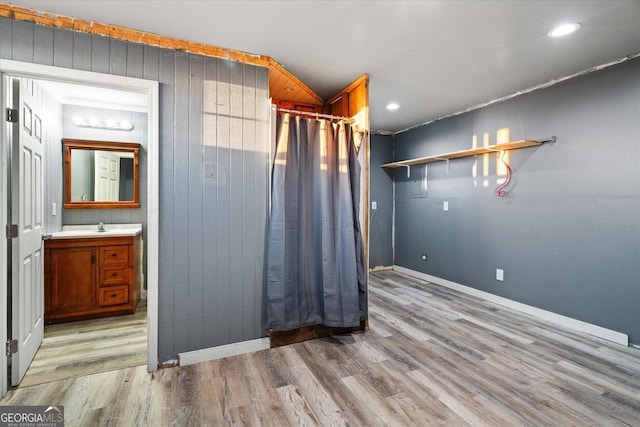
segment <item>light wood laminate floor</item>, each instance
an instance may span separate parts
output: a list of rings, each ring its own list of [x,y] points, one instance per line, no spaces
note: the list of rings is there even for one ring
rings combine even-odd
[[[23,387],[85,375],[143,365],[147,363],[147,318],[146,300],[141,300],[134,314],[50,325],[45,326],[44,339],[36,355],[19,386]]]
[[[611,426],[640,425],[640,352],[550,324],[473,297],[391,272],[378,272],[370,275],[370,331],[310,341],[184,367],[168,368],[149,375],[144,366],[86,376],[13,390],[0,403],[5,405],[54,404],[65,405],[66,426],[213,426],[236,425],[275,426],[426,426],[435,425],[458,426],[472,425],[491,426]]]

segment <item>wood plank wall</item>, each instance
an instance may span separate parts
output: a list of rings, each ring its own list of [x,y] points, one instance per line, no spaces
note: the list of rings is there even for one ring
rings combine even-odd
[[[308,112],[321,113],[325,113],[325,108],[324,103],[317,104],[313,104],[275,98],[272,98],[272,104],[276,105],[277,107],[291,110]]]
[[[369,80],[369,76],[365,74],[331,98],[326,103],[326,111],[330,114],[338,116],[351,117],[356,117],[356,126],[363,130],[369,130],[369,92],[368,88]]]
[[[160,131],[159,356],[160,363],[175,359],[178,353],[257,338],[265,335],[263,319],[263,270],[269,182],[268,133],[269,112],[268,69],[253,65],[119,40],[107,37],[42,26],[28,22],[0,18],[0,58],[160,81]]]

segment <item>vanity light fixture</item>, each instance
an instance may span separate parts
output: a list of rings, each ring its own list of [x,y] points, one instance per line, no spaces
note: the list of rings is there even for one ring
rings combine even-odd
[[[395,102],[392,102],[386,105],[386,109],[392,111],[399,109],[399,104]]]
[[[561,37],[572,33],[578,30],[582,25],[574,21],[574,23],[568,23],[557,26],[547,33],[548,36],[552,38]]]
[[[127,120],[118,121],[110,119],[104,120],[100,120],[96,118],[90,118],[88,119],[77,116],[73,118],[73,125],[80,127],[86,127],[99,129],[116,130],[128,131],[132,130],[134,126],[132,122]]]

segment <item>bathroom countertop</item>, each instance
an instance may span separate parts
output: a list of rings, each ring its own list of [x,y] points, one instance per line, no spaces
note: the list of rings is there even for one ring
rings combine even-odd
[[[142,232],[142,224],[104,224],[105,231],[98,231],[98,224],[93,224],[89,225],[66,225],[62,227],[62,231],[51,233],[51,239],[91,238],[117,237],[130,236],[136,236]]]

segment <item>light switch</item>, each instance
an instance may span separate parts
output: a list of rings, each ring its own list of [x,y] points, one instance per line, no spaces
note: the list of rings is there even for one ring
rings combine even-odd
[[[449,206],[448,201],[444,201],[443,204],[443,209],[444,211],[448,211],[449,210]]]
[[[377,208],[377,203],[376,201],[372,201],[372,207],[371,205],[372,210],[376,210]]]
[[[57,214],[57,205],[54,201],[52,204],[52,216],[56,216]]]

